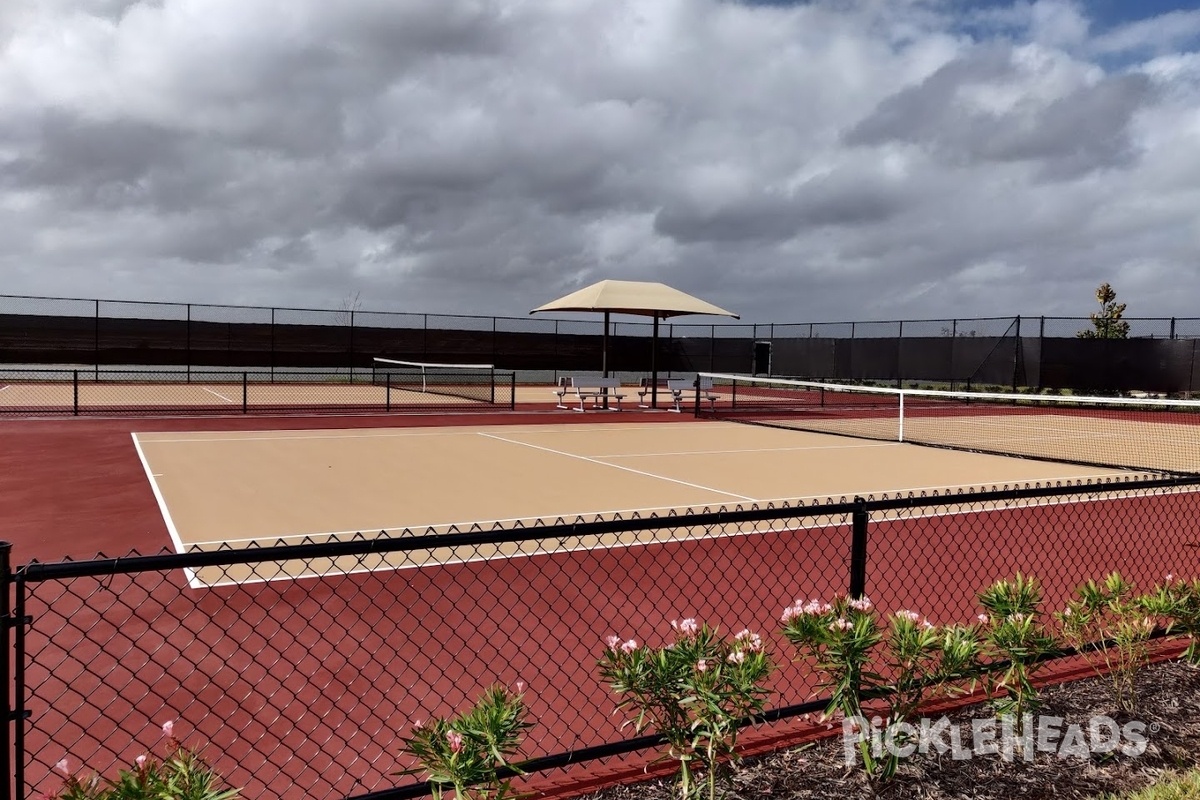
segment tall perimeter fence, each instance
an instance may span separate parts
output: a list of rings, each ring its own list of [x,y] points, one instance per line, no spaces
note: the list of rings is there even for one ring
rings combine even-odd
[[[490,363],[530,381],[553,382],[560,375],[601,370],[601,321],[380,312],[350,308],[334,310],[0,296],[0,365],[18,368],[68,364],[99,381],[106,367],[157,367],[190,373],[215,368],[251,368],[272,373],[300,369],[367,371],[374,357],[446,363]],[[1079,339],[1076,333],[1093,328],[1089,318],[1039,317],[988,318],[822,323],[721,324],[663,323],[656,366],[662,373],[728,372],[907,385],[926,382],[940,385],[1079,390],[1093,392],[1140,391],[1178,395],[1200,390],[1200,318],[1129,318],[1129,338],[1123,340]],[[617,373],[648,374],[651,369],[652,324],[639,321],[612,324],[608,366]]]
[[[979,590],[1019,571],[1042,581],[1047,611],[1060,609],[1079,584],[1115,570],[1146,590],[1171,573],[1184,579],[1200,574],[1200,481],[1131,475],[1126,478],[921,496],[872,497],[794,506],[722,508],[656,518],[557,521],[435,535],[367,536],[336,542],[10,566],[9,546],[0,547],[0,647],[7,715],[0,744],[5,795],[26,798],[61,785],[53,770],[61,758],[109,775],[161,746],[160,723],[174,719],[176,737],[198,747],[230,784],[251,798],[406,798],[428,794],[429,786],[395,774],[408,766],[401,743],[415,721],[463,710],[488,685],[525,683],[531,723],[522,751],[535,782],[640,768],[648,762],[655,737],[630,738],[595,667],[607,634],[660,645],[669,639],[669,620],[691,616],[731,632],[747,627],[762,633],[776,665],[766,722],[742,736],[747,743],[808,731],[799,715],[824,707],[811,671],[780,637],[780,613],[797,599],[866,593],[882,613],[914,610],[938,624],[973,620]]]

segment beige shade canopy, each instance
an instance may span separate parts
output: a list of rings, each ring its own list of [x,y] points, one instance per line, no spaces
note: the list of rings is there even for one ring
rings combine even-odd
[[[737,314],[720,308],[662,283],[612,280],[603,280],[539,307],[529,313],[535,313],[551,311],[583,311],[617,313],[655,317],[661,319],[688,314],[718,315],[739,318]]]
[[[549,311],[598,312],[604,313],[604,332],[602,354],[603,375],[608,376],[607,357],[610,313],[618,313],[653,317],[654,324],[651,348],[651,407],[657,407],[657,348],[659,320],[687,314],[720,315],[740,319],[738,315],[661,283],[613,280],[603,280],[534,309],[530,314]]]

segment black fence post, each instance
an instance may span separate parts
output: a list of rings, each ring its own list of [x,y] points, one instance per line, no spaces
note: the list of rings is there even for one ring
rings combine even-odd
[[[242,413],[244,414],[248,413],[248,372],[242,372]]]
[[[1021,316],[1017,315],[1014,322],[1015,329],[1014,334],[1014,351],[1013,368],[1012,391],[1015,395],[1018,390],[1018,383],[1020,376],[1023,350],[1021,334]]]
[[[11,594],[12,585],[11,562],[11,542],[0,542],[0,653],[0,685],[4,698],[4,719],[0,731],[0,800],[11,800],[12,792],[10,778],[13,774],[13,758],[11,726],[16,721],[11,685],[10,655],[12,651],[12,639],[11,632],[15,622],[11,614]]]
[[[79,414],[79,370],[73,370],[73,414],[78,417]]]
[[[191,383],[191,368],[192,364],[191,345],[191,321],[192,303],[186,304],[186,320],[185,349],[186,383]]]
[[[26,615],[25,582],[21,576],[15,576],[13,582],[16,598],[13,617],[15,632],[13,652],[15,669],[13,676],[14,696],[13,719],[15,727],[12,743],[12,772],[16,798],[25,798],[25,722],[30,716],[25,707],[26,628],[33,621]],[[3,776],[4,784],[8,783],[8,772]],[[9,655],[5,653],[4,657],[6,661]]]
[[[1037,391],[1040,392],[1042,388],[1042,375],[1044,360],[1045,319],[1042,315],[1039,319],[1038,350],[1038,372],[1036,384]]]
[[[854,509],[852,513],[852,535],[849,586],[849,595],[856,600],[865,596],[868,526],[868,513],[865,499],[857,495],[854,499]]]
[[[100,349],[100,301],[96,299],[95,304],[94,333],[94,354],[95,377],[98,382],[99,371]]]
[[[349,352],[348,357],[349,365],[349,383],[353,386],[354,380],[355,356],[355,312],[352,308],[349,313]]]

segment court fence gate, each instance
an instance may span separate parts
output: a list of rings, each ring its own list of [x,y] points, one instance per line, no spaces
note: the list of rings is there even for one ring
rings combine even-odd
[[[747,627],[761,632],[775,658],[774,699],[754,735],[786,738],[810,729],[802,715],[825,708],[813,678],[778,634],[780,612],[798,599],[867,594],[881,613],[914,609],[938,624],[974,619],[977,591],[1018,571],[1040,579],[1047,610],[1060,609],[1080,584],[1115,570],[1147,590],[1171,573],[1181,578],[1200,577],[1200,478],[1145,479],[1132,476],[968,491],[710,509],[662,516],[544,521],[433,534],[359,535],[347,540],[14,565],[11,545],[0,545],[0,672],[7,724],[0,726],[1,800],[56,789],[59,760],[109,776],[155,748],[161,722],[172,719],[179,739],[200,745],[218,773],[249,798],[412,798],[429,793],[428,783],[399,783],[402,739],[414,720],[460,711],[491,683],[525,684],[532,723],[522,751],[534,780],[577,780],[581,775],[641,769],[657,736],[625,737],[594,667],[608,633],[656,643],[670,634],[669,621],[690,616],[732,632]]]

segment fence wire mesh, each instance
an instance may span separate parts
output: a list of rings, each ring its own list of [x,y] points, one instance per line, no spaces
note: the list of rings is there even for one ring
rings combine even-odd
[[[567,754],[577,762],[628,739],[595,667],[604,637],[611,634],[659,645],[669,641],[671,620],[691,616],[731,632],[746,627],[762,632],[780,667],[772,678],[772,709],[815,700],[816,678],[782,640],[778,615],[797,598],[828,600],[859,582],[881,611],[914,610],[939,623],[971,620],[978,611],[975,597],[989,582],[1021,572],[1041,580],[1049,609],[1058,608],[1080,583],[1115,569],[1147,589],[1166,575],[1196,576],[1200,482],[1131,479],[925,496],[883,497],[788,507],[725,509],[660,518],[542,522],[442,534],[358,535],[347,540],[46,564],[30,564],[15,570],[15,615],[28,618],[17,637],[17,796],[55,788],[54,766],[62,757],[108,774],[156,745],[158,726],[171,718],[186,742],[202,744],[214,767],[249,798],[336,798],[382,790],[405,781],[394,773],[409,766],[400,744],[415,720],[461,711],[488,685],[525,683],[533,723],[521,755],[532,758]],[[866,557],[852,557],[854,531],[861,522]]]

